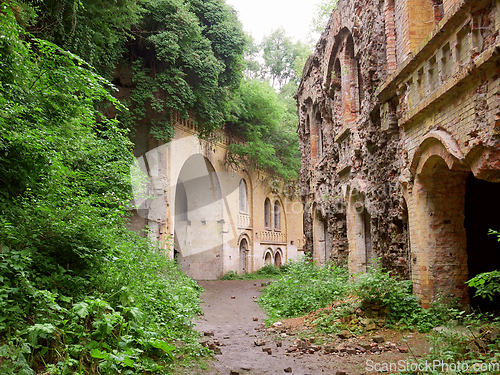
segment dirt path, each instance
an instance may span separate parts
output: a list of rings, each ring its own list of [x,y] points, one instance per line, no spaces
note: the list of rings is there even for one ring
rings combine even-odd
[[[197,330],[208,335],[203,340],[217,352],[211,369],[203,372],[205,374],[252,374],[256,375],[289,373],[297,375],[336,374],[358,375],[365,374],[379,374],[377,370],[369,371],[368,364],[381,366],[385,363],[408,359],[409,355],[396,350],[385,349],[381,343],[381,353],[361,352],[354,353],[342,352],[331,354],[325,352],[325,342],[321,349],[311,350],[309,355],[299,351],[287,352],[296,343],[301,333],[289,329],[284,333],[268,333],[263,326],[265,314],[254,300],[260,295],[261,281],[249,280],[218,281],[200,281],[199,283],[205,290],[202,296],[204,316],[197,322]],[[333,336],[329,345],[336,348],[340,345],[356,347],[357,343],[356,338],[344,340]],[[426,349],[421,337],[417,335],[409,335],[416,355]],[[400,345],[396,340],[401,340],[401,334],[384,330],[385,340],[391,340],[393,346]],[[266,343],[261,346],[255,345],[255,340],[262,340]],[[362,337],[366,342],[371,343],[370,337]],[[262,350],[267,349],[271,354]],[[398,373],[388,371],[385,373]]]

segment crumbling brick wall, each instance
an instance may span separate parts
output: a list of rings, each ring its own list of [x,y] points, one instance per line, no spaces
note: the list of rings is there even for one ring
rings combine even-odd
[[[500,93],[499,89],[500,39],[500,1],[445,0],[357,1],[340,0],[312,55],[307,62],[297,96],[300,123],[298,130],[302,155],[301,184],[302,199],[306,207],[304,219],[307,251],[315,254],[314,228],[317,220],[327,218],[331,261],[348,264],[350,272],[363,272],[372,264],[367,257],[380,257],[380,265],[403,277],[412,277],[415,292],[426,306],[439,293],[468,302],[468,290],[464,283],[469,278],[468,259],[478,253],[466,236],[464,207],[467,201],[467,181],[474,178],[494,183],[500,182]],[[500,197],[500,184],[488,187],[493,194]],[[498,221],[493,213],[488,220]]]
[[[347,225],[347,213],[346,190],[354,179],[363,181],[365,206],[371,216],[371,233],[374,254],[382,259],[382,265],[402,275],[408,275],[407,250],[406,210],[398,181],[398,171],[401,167],[401,145],[397,128],[380,131],[380,113],[377,102],[374,98],[376,90],[388,76],[387,70],[384,3],[369,1],[341,1],[321,39],[314,54],[308,60],[302,85],[297,94],[300,118],[299,135],[301,140],[302,166],[301,180],[303,201],[306,206],[304,219],[307,251],[312,252],[312,239],[314,214],[313,207],[319,207],[324,216],[328,217],[328,232],[332,249],[332,260],[338,263],[346,263],[349,251]],[[324,87],[325,76],[329,76],[327,86],[335,67],[333,50],[337,48],[344,31],[349,34],[348,39],[353,41],[353,52],[351,57],[355,60],[356,76],[346,68],[332,85],[340,85],[341,87]],[[316,114],[312,112],[316,107],[322,116],[322,154],[317,156],[316,142],[311,142],[311,127]],[[339,139],[345,129],[346,120],[351,122],[348,139]],[[346,108],[342,101],[348,95],[351,106]],[[353,99],[353,79],[358,91]]]

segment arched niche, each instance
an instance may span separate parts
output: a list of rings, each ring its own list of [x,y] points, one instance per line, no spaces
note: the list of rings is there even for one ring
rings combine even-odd
[[[350,125],[356,120],[360,107],[360,88],[359,65],[355,55],[355,49],[354,40],[350,31],[344,27],[335,37],[335,42],[330,56],[328,62],[328,69],[326,70],[324,87],[326,88],[326,93],[333,99],[340,98],[341,104],[341,116],[343,124]],[[341,95],[336,95],[337,90]]]

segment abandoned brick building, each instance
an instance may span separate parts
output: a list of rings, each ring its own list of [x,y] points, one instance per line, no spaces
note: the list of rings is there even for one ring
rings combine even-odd
[[[426,307],[440,292],[444,297],[456,296],[466,305],[472,299],[464,282],[478,273],[500,268],[500,253],[496,236],[488,235],[488,228],[500,230],[500,104],[499,100],[500,54],[500,0],[340,0],[312,55],[308,59],[297,95],[300,123],[298,128],[302,153],[301,194],[305,207],[306,249],[321,263],[329,260],[347,264],[351,273],[365,272],[370,265],[382,266],[413,281],[414,292]]]

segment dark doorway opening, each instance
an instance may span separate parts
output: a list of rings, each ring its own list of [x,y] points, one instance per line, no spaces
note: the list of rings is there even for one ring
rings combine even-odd
[[[469,279],[480,273],[492,271],[500,268],[500,244],[496,235],[488,235],[489,228],[500,232],[500,183],[493,183],[478,179],[471,174],[467,179],[466,184],[465,217],[465,223],[467,242],[467,246]],[[479,308],[484,311],[492,311],[500,309],[500,297],[498,296],[492,301],[479,297],[474,297],[475,292],[475,288],[471,288],[470,295],[471,307],[475,308]]]

